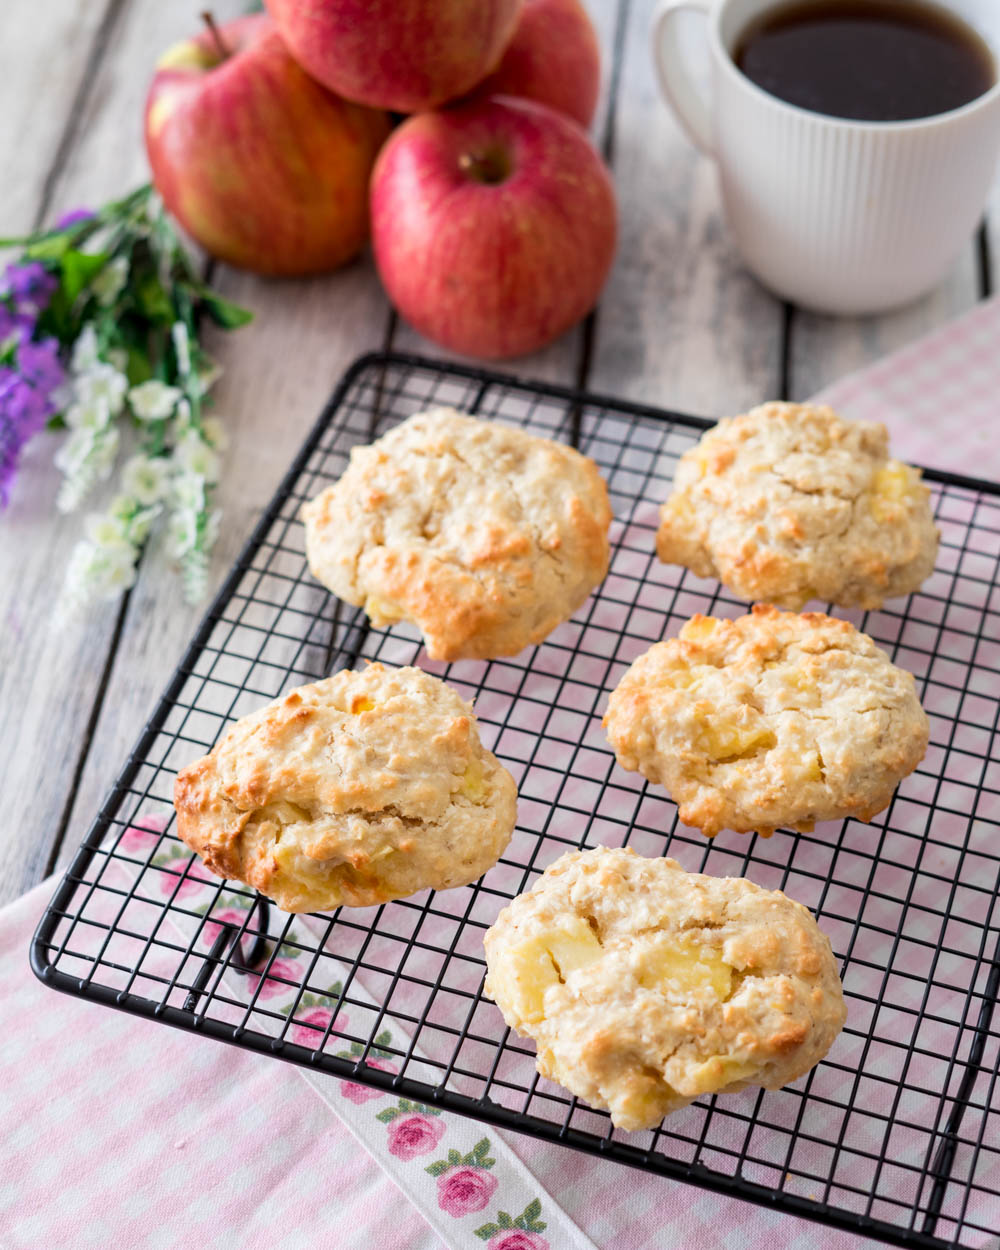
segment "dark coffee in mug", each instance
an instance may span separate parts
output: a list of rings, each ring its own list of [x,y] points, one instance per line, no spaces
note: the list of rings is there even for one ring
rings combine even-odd
[[[927,117],[954,110],[984,94],[996,81],[997,71],[992,54],[980,36],[957,16],[922,0],[796,0],[772,8],[746,28],[735,49],[734,60],[743,73],[763,90],[802,109],[851,120],[888,122]]]

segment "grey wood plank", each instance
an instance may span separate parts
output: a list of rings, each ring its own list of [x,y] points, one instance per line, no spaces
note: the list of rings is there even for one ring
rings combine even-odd
[[[623,89],[616,112],[613,142],[613,165],[621,209],[621,235],[616,265],[598,310],[589,384],[597,390],[707,415],[722,415],[775,395],[781,374],[782,306],[743,269],[723,222],[717,176],[712,162],[694,151],[658,94],[650,54],[649,27],[656,0],[630,0],[622,72]]]
[[[32,229],[42,204],[48,175],[68,127],[73,123],[72,108],[101,49],[94,43],[110,10],[118,8],[117,0],[79,0],[74,4],[63,0],[8,0],[3,9],[3,71],[0,75],[0,115],[4,120],[0,141],[0,233],[9,234]]]
[[[81,515],[62,517],[54,510],[59,477],[51,462],[57,436],[45,434],[34,441],[4,524],[6,557],[0,563],[0,601],[4,605],[0,673],[0,706],[18,710],[0,720],[0,769],[7,814],[0,836],[0,902],[16,895],[42,877],[63,819],[115,636],[120,607],[114,603],[98,607],[83,620],[70,624],[55,621],[52,608],[60,596],[67,559],[80,530]],[[88,91],[74,97],[75,141],[48,187],[53,215],[68,208],[117,196],[148,178],[141,138],[143,101],[155,60],[168,45],[191,32],[194,17],[182,6],[133,3],[116,7],[116,22],[103,24],[101,57],[87,60]],[[38,37],[51,55],[54,44],[53,31],[38,22]],[[26,27],[21,34],[27,60],[32,46]],[[69,12],[81,6],[62,5]]]
[[[586,348],[587,330],[584,322],[568,331],[546,348],[514,360],[497,362],[495,368],[512,371],[526,377],[572,385],[578,380]],[[585,5],[593,21],[602,52],[602,70],[601,91],[590,132],[593,140],[599,147],[603,145],[610,110],[617,28],[627,0],[585,0]],[[476,363],[427,340],[401,319],[397,319],[391,344],[396,350],[422,353],[438,359]]]
[[[792,314],[789,339],[789,398],[803,400],[848,374],[857,370],[967,311],[981,297],[977,244],[971,241],[951,273],[933,292],[916,302],[891,313],[861,318],[837,318],[796,310]]]

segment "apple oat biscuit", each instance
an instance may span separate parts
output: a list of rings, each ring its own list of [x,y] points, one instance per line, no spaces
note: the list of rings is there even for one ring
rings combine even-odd
[[[506,656],[542,640],[583,603],[608,570],[610,512],[606,487],[593,462],[568,446],[442,408],[413,416],[370,445],[352,449],[350,465],[340,480],[303,507],[309,565],[316,578],[347,603],[362,606],[376,626],[411,620],[422,631],[429,656],[441,660]]]
[[[797,610],[811,599],[875,610],[886,599],[914,592],[932,572],[938,545],[927,489],[918,470],[888,456],[888,437],[884,425],[840,419],[830,407],[771,402],[715,426],[678,462],[673,493],[661,509],[656,551],[663,562],[683,565],[702,577],[716,577],[739,596]]]
[[[723,829],[768,834],[780,826],[809,832],[817,821],[856,817],[866,821],[887,806],[900,780],[913,771],[925,753],[930,729],[911,674],[893,665],[872,640],[847,622],[817,613],[793,614],[757,604],[751,614],[729,621],[698,615],[684,625],[677,638],[658,643],[633,662],[610,697],[604,723],[619,764],[664,786],[679,806],[680,819],[711,837]]]
[[[387,669],[377,662],[358,672],[343,671],[323,681],[296,689],[233,725],[210,754],[181,770],[175,784],[179,836],[219,875],[247,882],[290,912],[368,906],[407,896],[426,888],[442,889],[470,883],[493,866],[509,841],[516,819],[516,788],[512,777],[480,742],[471,706],[444,682],[415,668]]]
[[[663,1116],[703,1094],[737,1091],[751,1084],[774,1090],[802,1076],[824,1056],[845,1023],[846,1013],[837,967],[829,943],[806,908],[777,891],[768,891],[746,880],[688,873],[672,859],[645,859],[626,849],[601,848],[564,855],[545,871],[531,891],[512,900],[486,935],[487,991],[509,1026],[538,1043],[537,1070],[595,1107],[609,1109],[614,1125],[627,1131],[654,1127]]]

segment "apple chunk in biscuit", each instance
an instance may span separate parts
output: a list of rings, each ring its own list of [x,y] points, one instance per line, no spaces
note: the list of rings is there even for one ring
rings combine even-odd
[[[538,1044],[538,1070],[593,1106],[609,1110],[615,1126],[631,1131],[654,1126],[664,1115],[707,1093],[734,1093],[750,1082],[772,1090],[801,1076],[823,1057],[845,1021],[845,1010],[837,968],[829,944],[807,909],[776,891],[766,891],[746,880],[689,874],[671,859],[643,859],[624,849],[599,848],[565,855],[548,868],[531,891],[514,899],[486,935],[487,993],[496,1002],[509,1026]]]

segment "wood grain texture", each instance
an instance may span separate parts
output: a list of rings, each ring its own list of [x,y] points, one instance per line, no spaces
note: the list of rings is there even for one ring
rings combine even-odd
[[[649,28],[655,0],[631,0],[621,76],[623,88],[616,113],[613,141],[613,161],[621,208],[621,236],[616,264],[596,317],[596,340],[588,383],[597,390],[707,415],[720,415],[773,395],[781,373],[782,311],[780,303],[768,294],[743,269],[723,222],[714,164],[694,150],[659,96],[650,57]]]
[[[59,622],[54,615],[69,555],[80,531],[82,515],[60,516],[54,506],[60,477],[51,462],[58,436],[43,434],[32,443],[9,510],[3,518],[6,556],[0,564],[0,601],[3,605],[3,662],[0,666],[0,706],[19,710],[0,719],[0,771],[8,817],[0,834],[0,901],[16,896],[42,876],[63,821],[115,635],[119,604],[100,605],[80,622]],[[75,139],[50,187],[53,215],[71,206],[97,203],[125,192],[148,178],[141,137],[142,104],[156,57],[166,46],[190,32],[192,17],[183,6],[147,4],[135,0],[117,10],[117,20],[102,27],[105,42],[98,57],[88,60],[89,85],[85,95],[63,100],[65,109],[74,108]],[[38,57],[53,46],[53,31],[37,22]],[[89,28],[105,7],[92,1],[86,5],[64,5],[64,9],[90,13]],[[31,50],[27,26],[21,33],[26,59]],[[222,13],[239,9],[234,0],[226,0]],[[82,509],[99,506],[101,494]],[[16,145],[14,160],[21,159],[22,146]],[[130,715],[127,702],[118,715]]]
[[[894,312],[866,318],[835,318],[796,310],[792,315],[789,340],[789,398],[803,400],[848,374],[903,346],[972,307],[979,299],[979,273],[977,245],[971,240],[950,274],[934,291],[920,300]]]
[[[85,85],[93,60],[102,54],[94,42],[110,9],[116,8],[116,0],[80,0],[75,4],[64,0],[7,0],[3,7],[3,52],[0,80],[0,117],[4,118],[0,142],[1,234],[31,230],[41,207],[47,179],[68,127],[73,123],[73,105]]]

